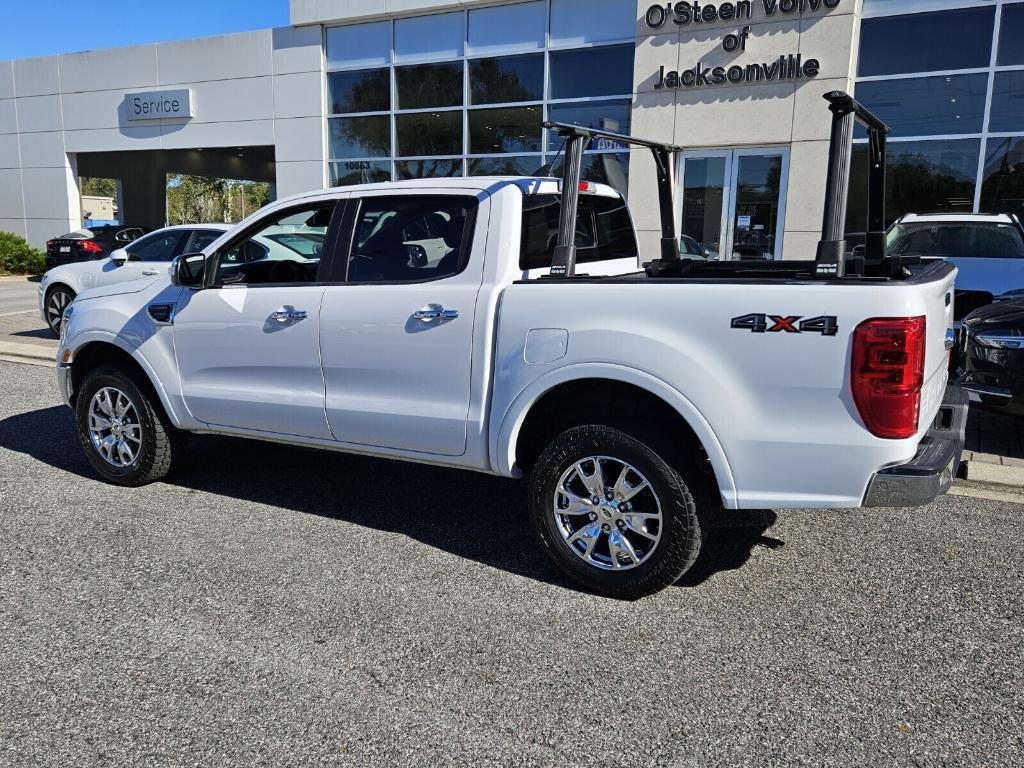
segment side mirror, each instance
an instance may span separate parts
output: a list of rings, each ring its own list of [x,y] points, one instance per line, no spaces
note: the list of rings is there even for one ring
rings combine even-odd
[[[204,279],[206,262],[206,255],[201,253],[183,254],[175,258],[172,262],[169,270],[171,283],[177,286],[193,288],[201,287]]]
[[[110,257],[115,266],[121,266],[129,260],[129,253],[123,248],[118,248],[111,252]]]
[[[424,247],[418,244],[406,244],[405,247],[409,263],[416,268],[422,268],[428,266],[429,261],[427,253]]]

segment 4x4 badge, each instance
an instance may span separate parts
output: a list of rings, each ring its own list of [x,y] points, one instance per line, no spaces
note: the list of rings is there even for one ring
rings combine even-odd
[[[804,319],[800,316],[778,315],[769,315],[761,313],[754,313],[732,318],[730,328],[750,331],[754,333],[816,333],[826,336],[836,336],[838,332],[837,316],[820,316]]]

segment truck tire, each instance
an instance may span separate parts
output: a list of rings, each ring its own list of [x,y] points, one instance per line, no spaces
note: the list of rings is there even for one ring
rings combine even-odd
[[[641,441],[614,427],[590,424],[565,430],[545,449],[535,465],[530,480],[530,504],[533,523],[548,554],[568,577],[590,590],[620,599],[638,599],[674,583],[695,563],[707,531],[706,504],[697,472],[681,461],[670,463]],[[681,471],[695,479],[688,483]]]
[[[90,372],[86,377],[77,396],[75,407],[77,431],[87,458],[92,466],[103,479],[117,485],[136,487],[162,479],[171,471],[175,459],[184,452],[186,435],[171,424],[148,384],[138,381],[134,375],[116,367],[100,367]]]

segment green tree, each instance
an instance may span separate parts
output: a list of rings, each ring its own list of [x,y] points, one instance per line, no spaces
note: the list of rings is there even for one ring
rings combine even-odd
[[[81,195],[96,196],[117,198],[117,183],[115,179],[105,178],[101,178],[81,177],[80,184]]]

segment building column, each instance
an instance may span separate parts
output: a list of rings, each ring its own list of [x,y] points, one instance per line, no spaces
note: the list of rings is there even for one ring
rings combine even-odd
[[[122,224],[160,228],[166,224],[166,171],[161,168],[146,167],[139,169],[126,170],[120,174],[120,190],[121,195],[119,216]]]

